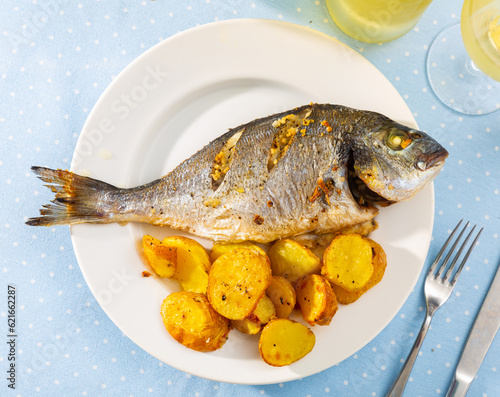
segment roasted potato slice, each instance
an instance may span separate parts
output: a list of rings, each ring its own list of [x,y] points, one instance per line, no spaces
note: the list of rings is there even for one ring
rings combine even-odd
[[[282,239],[273,244],[270,248],[269,253],[273,274],[275,276],[282,276],[292,283],[304,276],[311,273],[319,273],[321,269],[321,263],[320,258],[315,255],[311,250],[298,242],[290,239]]]
[[[232,250],[240,248],[247,248],[252,249],[259,253],[263,255],[267,255],[263,249],[257,245],[249,241],[243,241],[245,242],[233,243],[216,243],[213,245],[209,256],[212,262],[212,263],[220,256]]]
[[[296,282],[295,287],[297,298],[297,302],[300,307],[304,320],[311,325],[329,325],[338,308],[337,300],[330,284],[326,278],[320,275],[314,274],[310,274],[300,279]]]
[[[277,276],[273,276],[272,280],[269,286],[266,290],[266,293],[273,303],[276,311],[276,316],[279,318],[288,318],[295,306],[296,302],[296,296],[295,289],[289,281],[283,277]]]
[[[362,289],[369,281],[373,273],[373,260],[372,246],[366,237],[356,234],[349,234],[347,235],[340,235],[336,237],[325,251],[323,258],[323,264],[321,272],[331,283],[341,287],[350,292]]]
[[[272,320],[263,328],[259,341],[259,351],[262,358],[268,365],[280,367],[291,364],[299,360],[309,353],[313,348],[315,344],[315,336],[311,330],[305,326],[291,319],[285,319],[277,318]]]
[[[209,274],[207,294],[209,300],[215,310],[222,315],[231,320],[241,320],[249,316],[256,309],[257,304],[264,294],[272,279],[271,269],[269,260],[266,256],[262,255],[251,249],[245,248],[233,250],[221,256],[213,263]]]
[[[196,241],[190,238],[179,236],[168,236],[161,243],[167,247],[176,248],[177,252],[177,266],[173,278],[177,279],[184,290],[202,293],[206,293],[208,281],[208,275],[211,265],[210,259],[208,253],[202,245]]]
[[[307,247],[319,257],[322,258],[325,250],[335,237],[341,234],[359,234],[365,237],[378,228],[378,223],[372,219],[352,226],[348,226],[334,233],[320,234],[322,235],[312,234],[305,234],[292,237],[292,239]]]
[[[163,245],[161,241],[149,235],[144,235],[143,238],[142,245],[144,254],[148,263],[157,275],[161,277],[168,278],[172,277],[175,273],[177,261],[177,248]]]
[[[211,306],[206,296],[200,293],[189,291],[181,291],[170,294],[163,302],[161,309],[161,313],[165,327],[173,338],[188,348],[202,352],[207,352],[216,350],[222,347],[227,339],[230,330],[229,321],[214,310]]]
[[[258,334],[262,329],[263,325],[257,322],[252,321],[247,318],[240,320],[231,320],[230,323],[233,328],[245,334],[252,335]]]
[[[259,301],[254,311],[246,318],[242,320],[230,320],[233,327],[241,332],[248,334],[255,334],[261,331],[262,327],[270,321],[276,316],[276,310],[273,301],[265,294]]]
[[[348,291],[341,287],[332,284],[332,288],[339,304],[349,304],[354,302],[366,292],[381,281],[384,275],[387,264],[387,260],[385,252],[379,244],[372,240],[368,239],[372,247],[373,255],[372,261],[373,267],[373,272],[371,277],[366,285],[357,291]]]

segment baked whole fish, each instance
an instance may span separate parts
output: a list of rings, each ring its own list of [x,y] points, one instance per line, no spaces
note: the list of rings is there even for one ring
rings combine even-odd
[[[67,171],[36,167],[31,168],[55,193],[55,199],[40,211],[42,216],[28,220],[27,225],[44,226],[85,223],[142,222],[166,226],[218,241],[233,242],[247,240],[266,242],[307,233],[318,234],[332,233],[371,221],[378,212],[376,205],[385,205],[410,199],[437,176],[449,152],[425,133],[402,125],[378,113],[329,104],[311,104],[250,122],[230,130],[206,146],[162,178],[138,187],[124,189]]]

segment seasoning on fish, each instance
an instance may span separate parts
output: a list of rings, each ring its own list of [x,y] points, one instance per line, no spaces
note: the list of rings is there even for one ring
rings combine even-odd
[[[144,222],[182,230],[218,241],[236,242],[248,240],[263,242],[310,233],[320,235],[371,222],[378,212],[376,205],[386,205],[410,199],[437,176],[448,153],[441,145],[425,133],[402,125],[378,113],[329,104],[311,104],[256,120],[230,130],[203,148],[164,177],[141,186],[124,189],[67,171],[36,167],[31,168],[55,192],[55,199],[40,211],[42,216],[28,220],[27,225],[40,226],[87,223],[111,223]]]

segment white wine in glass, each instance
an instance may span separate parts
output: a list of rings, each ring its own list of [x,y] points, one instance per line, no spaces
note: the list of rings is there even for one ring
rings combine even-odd
[[[489,113],[500,108],[500,0],[465,0],[463,5],[460,24],[455,25],[445,29],[436,37],[429,51],[427,61],[427,72],[430,83],[435,93],[441,101],[451,108],[462,113],[476,115]]]
[[[417,23],[424,12],[430,4],[432,0],[326,0],[327,7],[332,18],[338,27],[346,34],[358,40],[370,43],[377,43],[390,41],[400,37],[412,29]]]
[[[482,71],[495,80],[500,81],[500,1],[484,0],[465,0],[463,7],[461,19],[461,31],[466,50],[473,61]]]

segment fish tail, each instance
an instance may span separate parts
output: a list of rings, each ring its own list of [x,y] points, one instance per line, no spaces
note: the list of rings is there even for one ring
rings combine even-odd
[[[51,201],[51,204],[44,205],[40,212],[42,216],[28,219],[26,224],[32,226],[44,226],[69,225],[83,223],[105,223],[116,222],[116,219],[111,219],[111,215],[105,211],[99,210],[98,205],[102,202],[102,198],[112,193],[121,190],[116,187],[107,183],[91,178],[78,175],[69,171],[61,170],[55,170],[47,168],[34,166],[32,170],[38,178],[47,183],[46,186],[55,193],[55,199]]]

